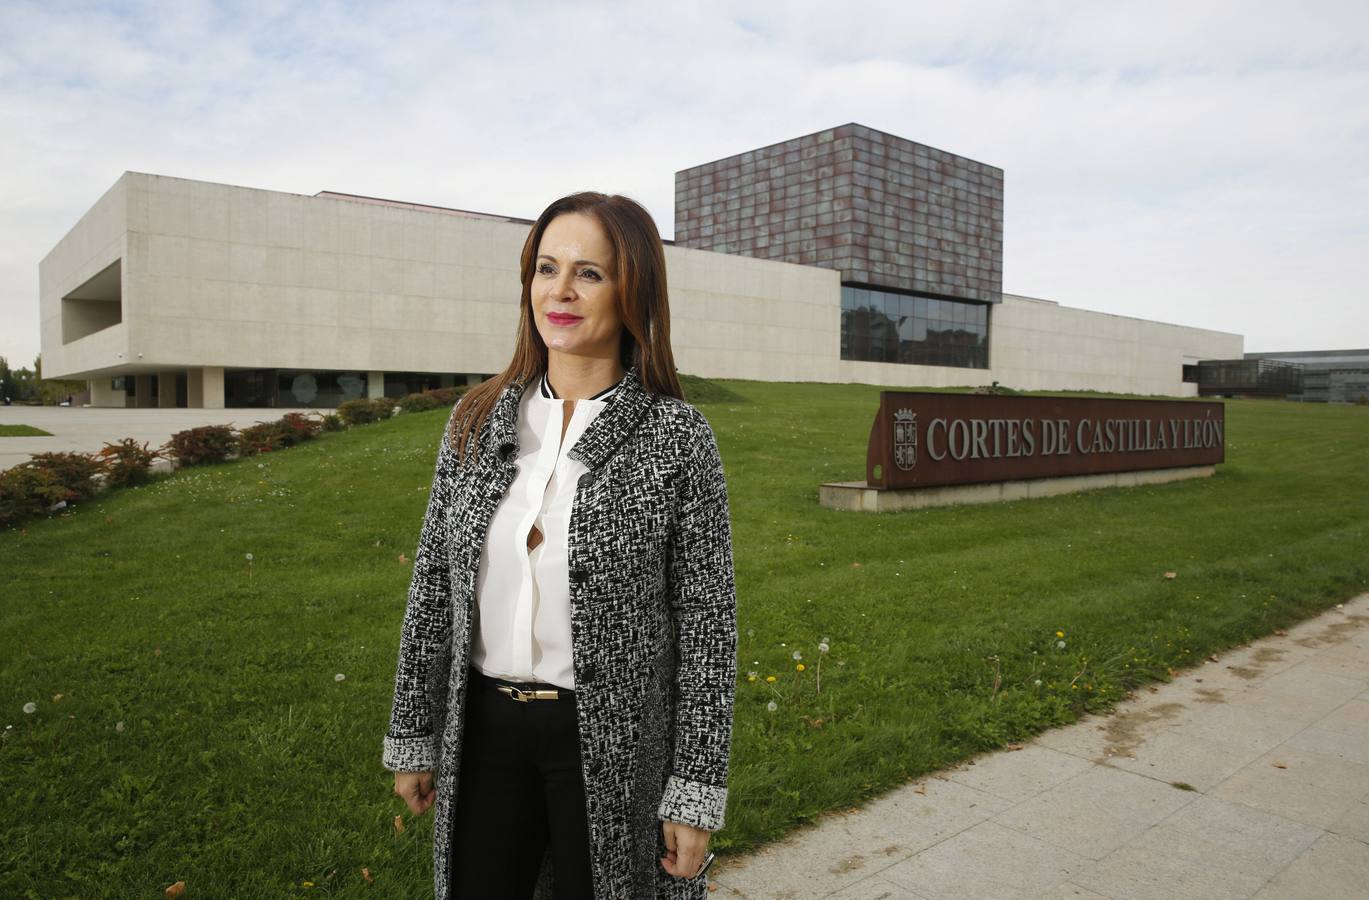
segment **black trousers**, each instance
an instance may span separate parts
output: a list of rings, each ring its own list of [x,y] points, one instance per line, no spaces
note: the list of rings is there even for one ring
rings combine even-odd
[[[531,898],[545,850],[550,849],[556,900],[593,900],[587,806],[582,776],[574,693],[561,689],[560,699],[520,702],[496,690],[497,682],[471,668],[465,704],[462,751],[453,821],[451,876],[453,896],[465,900],[525,900]],[[550,688],[554,685],[518,683],[523,688]]]

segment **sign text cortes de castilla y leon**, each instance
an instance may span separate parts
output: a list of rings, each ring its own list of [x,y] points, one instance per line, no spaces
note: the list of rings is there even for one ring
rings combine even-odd
[[[867,484],[873,488],[891,489],[1211,465],[1224,461],[1225,439],[1224,405],[1212,402],[964,395],[882,391],[880,408],[872,428],[867,458]]]

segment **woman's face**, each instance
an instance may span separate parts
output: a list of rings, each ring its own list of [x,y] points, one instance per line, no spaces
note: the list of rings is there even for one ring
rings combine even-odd
[[[549,351],[585,356],[613,358],[617,356],[622,326],[616,300],[616,285],[610,273],[614,264],[612,245],[596,219],[581,213],[563,213],[552,220],[544,230],[537,252],[530,293],[536,326]]]

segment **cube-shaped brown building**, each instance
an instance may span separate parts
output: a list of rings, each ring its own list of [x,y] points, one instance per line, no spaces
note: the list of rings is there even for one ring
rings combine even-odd
[[[676,174],[675,241],[684,246],[840,269],[846,282],[990,303],[1002,300],[1003,170],[858,124],[851,123],[680,171]]]

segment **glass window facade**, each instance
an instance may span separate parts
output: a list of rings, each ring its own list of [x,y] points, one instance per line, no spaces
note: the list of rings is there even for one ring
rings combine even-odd
[[[227,370],[224,375],[225,405],[229,407],[277,407],[281,408],[334,407],[347,400],[367,397],[367,372],[311,371],[276,369]]]
[[[988,369],[989,305],[896,293],[844,284],[842,290],[841,359]]]

